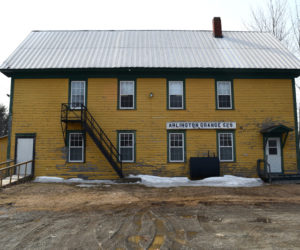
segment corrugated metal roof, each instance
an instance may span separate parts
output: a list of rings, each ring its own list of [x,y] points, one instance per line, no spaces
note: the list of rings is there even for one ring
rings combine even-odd
[[[252,32],[224,31],[223,38],[214,38],[211,31],[202,31],[146,30],[89,31],[33,31],[27,37],[5,62],[1,65],[0,69],[55,69],[78,68],[125,68],[129,67],[146,68],[222,68],[255,69],[300,69],[300,61],[269,33]]]

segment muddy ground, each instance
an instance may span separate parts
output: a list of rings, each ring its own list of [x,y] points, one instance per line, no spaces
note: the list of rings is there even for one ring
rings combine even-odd
[[[300,249],[300,185],[268,185],[260,187],[248,188],[184,187],[174,188],[150,188],[139,185],[103,185],[86,188],[73,185],[57,184],[25,183],[0,190],[0,249],[176,249]]]

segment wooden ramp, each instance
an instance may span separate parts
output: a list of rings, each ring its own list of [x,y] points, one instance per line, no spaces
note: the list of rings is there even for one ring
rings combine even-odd
[[[0,168],[0,188],[3,187],[25,181],[31,179],[32,175],[32,174],[27,171],[29,167],[33,162],[33,160],[20,163],[13,165],[9,166],[14,162],[11,160],[6,162],[0,163],[0,166],[5,166],[6,164],[6,167],[4,167]]]

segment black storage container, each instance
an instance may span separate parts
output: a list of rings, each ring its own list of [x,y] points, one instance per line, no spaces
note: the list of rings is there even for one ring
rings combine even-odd
[[[198,179],[216,176],[220,176],[220,169],[219,158],[217,157],[191,157],[190,160],[190,175],[191,179]]]

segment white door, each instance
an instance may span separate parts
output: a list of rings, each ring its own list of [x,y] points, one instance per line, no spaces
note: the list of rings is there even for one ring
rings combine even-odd
[[[270,168],[270,169],[267,170],[272,173],[281,173],[282,171],[281,149],[281,145],[280,138],[278,137],[270,137],[267,142],[266,149],[266,159],[269,164]]]
[[[16,164],[28,161],[33,160],[34,144],[34,138],[17,138],[17,151],[16,153],[17,155]],[[26,164],[20,166],[20,175],[25,175],[25,169],[26,171],[26,176],[32,174],[32,163],[28,163],[26,169]]]

